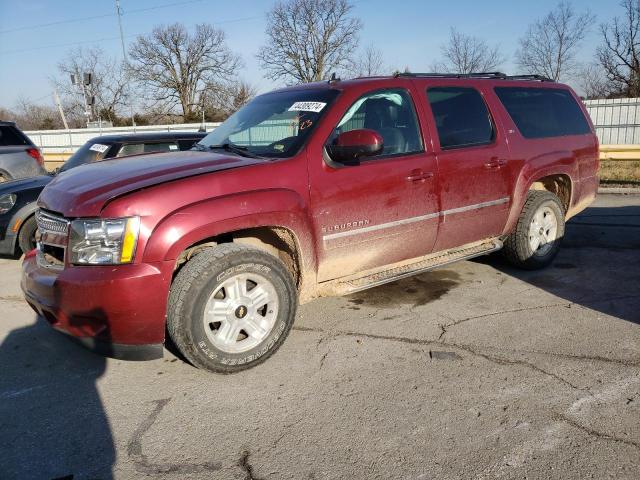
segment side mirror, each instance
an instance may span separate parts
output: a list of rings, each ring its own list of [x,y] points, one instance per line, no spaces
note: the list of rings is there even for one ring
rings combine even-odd
[[[357,164],[361,157],[373,156],[379,154],[383,149],[383,137],[377,132],[370,129],[359,129],[341,133],[332,144],[327,146],[327,152],[331,158],[336,162],[348,164]]]

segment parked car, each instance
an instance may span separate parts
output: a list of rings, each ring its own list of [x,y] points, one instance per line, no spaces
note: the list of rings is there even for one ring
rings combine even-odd
[[[6,182],[15,179],[30,177],[45,174],[44,161],[43,157],[40,151],[26,135],[12,122],[0,121],[0,183]]]
[[[162,355],[166,331],[185,358],[197,367],[228,374],[257,365],[278,350],[293,325],[297,304],[324,295],[348,294],[457,261],[502,250],[513,264],[529,270],[548,266],[558,251],[566,221],[594,200],[599,182],[598,140],[581,101],[568,86],[537,77],[508,77],[503,74],[450,75],[400,74],[391,77],[322,82],[287,88],[256,97],[195,146],[201,151],[133,158],[126,162],[105,162],[70,171],[51,182],[40,195],[37,217],[41,236],[39,248],[25,257],[21,284],[28,303],[53,326],[101,353],[120,358],[156,358]]]
[[[78,166],[103,160],[135,154],[187,150],[204,137],[206,133],[172,132],[165,133],[125,134],[96,137],[88,141],[77,151],[58,169],[50,174],[8,182],[0,184],[0,255],[11,255],[28,252],[36,247],[35,235],[37,227],[34,215],[37,208],[36,201],[45,186],[60,174]]]

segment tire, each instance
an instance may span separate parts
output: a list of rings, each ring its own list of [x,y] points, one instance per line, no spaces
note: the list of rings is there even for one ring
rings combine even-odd
[[[35,235],[37,228],[37,224],[34,216],[32,214],[22,225],[19,232],[18,237],[18,245],[21,251],[25,254],[37,247],[36,246]]]
[[[187,262],[176,276],[170,291],[167,315],[167,328],[170,338],[183,356],[194,366],[218,373],[234,373],[256,366],[264,361],[277,351],[289,333],[294,321],[298,302],[297,291],[292,277],[282,262],[277,258],[261,250],[243,245],[228,243],[204,250]]]
[[[563,206],[557,196],[547,191],[529,191],[526,201],[517,223],[515,230],[505,239],[503,252],[510,263],[517,267],[528,270],[534,270],[543,268],[550,264],[558,253],[565,229],[565,214]]]

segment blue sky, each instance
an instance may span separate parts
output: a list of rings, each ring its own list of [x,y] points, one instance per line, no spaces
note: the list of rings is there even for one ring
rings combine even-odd
[[[513,0],[483,1],[464,0],[450,1],[416,0],[354,0],[354,12],[364,23],[361,39],[361,46],[373,45],[382,51],[385,63],[396,68],[408,66],[413,71],[425,71],[439,57],[439,45],[446,41],[451,25],[464,33],[480,37],[492,44],[499,44],[508,59],[503,68],[508,73],[517,73],[512,58],[517,46],[517,40],[530,22],[546,13],[556,5],[557,0],[517,1]],[[56,73],[56,63],[79,41],[84,46],[100,45],[108,55],[119,56],[121,51],[114,0],[55,1],[33,0],[0,0],[0,106],[12,107],[20,96],[43,103],[52,103],[48,77]],[[201,0],[184,3],[188,0],[120,0],[124,11],[123,24],[126,42],[134,41],[136,34],[148,33],[155,25],[179,22],[192,26],[201,22],[212,23],[226,31],[229,46],[242,57],[245,65],[240,75],[263,92],[276,85],[262,77],[255,55],[264,41],[265,14],[274,3],[270,0]],[[577,10],[589,8],[597,17],[598,25],[622,13],[617,0],[573,0]],[[597,24],[583,43],[580,60],[591,60],[600,41]],[[42,25],[92,16],[99,18],[47,26]],[[126,12],[139,9],[150,9],[143,12]]]

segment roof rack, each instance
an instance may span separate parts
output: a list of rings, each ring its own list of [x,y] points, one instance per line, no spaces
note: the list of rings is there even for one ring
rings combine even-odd
[[[514,75],[510,76],[502,72],[484,72],[462,73],[419,73],[399,72],[394,75],[394,77],[421,78],[457,78],[461,79],[468,78],[489,79],[510,80],[524,80],[553,82],[552,79],[539,75]]]

